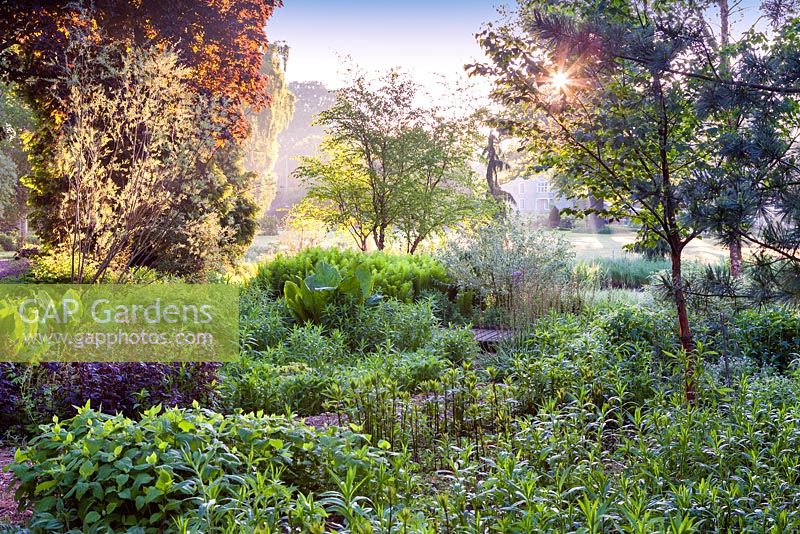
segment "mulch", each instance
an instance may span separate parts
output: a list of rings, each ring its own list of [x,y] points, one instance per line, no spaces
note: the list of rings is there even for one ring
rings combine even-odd
[[[26,523],[32,515],[31,510],[19,511],[17,503],[14,498],[14,494],[17,484],[13,473],[5,472],[5,467],[13,462],[14,454],[14,448],[8,448],[4,447],[0,449],[0,525],[7,524],[16,524],[20,525]]]

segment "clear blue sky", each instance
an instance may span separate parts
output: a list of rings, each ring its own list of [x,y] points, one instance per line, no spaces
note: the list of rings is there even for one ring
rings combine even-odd
[[[393,67],[399,67],[412,73],[417,80],[426,84],[433,83],[435,73],[450,77],[463,76],[463,65],[483,56],[474,38],[483,23],[499,19],[496,7],[508,0],[409,0],[405,1],[365,0],[284,0],[284,6],[276,11],[267,27],[269,40],[285,40],[291,47],[287,76],[290,81],[320,80],[332,88],[341,84],[339,56],[350,56],[355,64],[369,72],[381,72]]]

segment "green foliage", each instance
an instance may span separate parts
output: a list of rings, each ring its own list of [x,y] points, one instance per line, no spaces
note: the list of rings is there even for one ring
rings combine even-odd
[[[85,407],[72,419],[45,426],[26,449],[18,451],[12,469],[21,482],[17,495],[34,505],[35,516],[30,525],[36,531],[125,531],[133,527],[145,532],[181,531],[177,525],[186,525],[190,531],[214,531],[234,525],[247,529],[278,529],[280,524],[305,525],[287,516],[301,497],[337,488],[337,481],[351,473],[359,477],[387,462],[359,436],[351,434],[317,434],[309,428],[285,418],[246,414],[222,415],[199,409],[161,411],[160,405],[142,414],[140,421],[100,413]],[[376,490],[376,484],[364,481],[360,486],[361,495],[367,496]]]
[[[438,256],[455,284],[463,291],[472,292],[479,298],[483,308],[488,308],[481,322],[492,325],[493,318],[500,317],[500,324],[506,326],[525,325],[535,318],[547,314],[550,309],[569,310],[580,306],[580,292],[571,271],[571,265],[574,254],[568,242],[552,231],[536,229],[527,221],[519,217],[508,217],[479,228],[474,233],[451,239]],[[469,307],[467,299],[457,303],[465,311]]]
[[[240,338],[243,350],[261,351],[278,344],[289,332],[290,315],[282,300],[276,301],[267,293],[252,286],[246,286],[240,294],[240,316],[239,320]]]
[[[269,354],[265,356],[243,356],[238,363],[225,365],[220,387],[221,405],[226,411],[240,409],[247,411],[255,411],[262,410],[266,413],[280,414],[290,410],[301,415],[312,415],[323,411],[325,399],[323,392],[335,382],[335,374],[332,367],[313,368],[303,363],[288,362],[281,364],[271,363]],[[282,360],[286,357],[286,353],[278,353],[278,358]]]
[[[444,359],[457,366],[467,362],[473,361],[478,355],[480,351],[471,329],[466,327],[456,328],[451,326],[450,328],[438,329],[434,332],[431,340],[428,346],[435,354]]]
[[[32,263],[31,269],[28,276],[33,282],[46,284],[71,283],[73,278],[73,265],[71,255],[54,252],[50,252],[36,257]],[[95,262],[87,261],[84,267],[86,277],[93,277],[96,272],[97,267]]]
[[[263,106],[257,113],[253,112],[247,113],[250,126],[250,135],[244,147],[244,165],[247,170],[257,174],[253,187],[254,199],[262,212],[267,209],[275,197],[277,182],[275,167],[278,159],[279,143],[278,137],[287,127],[293,117],[296,98],[288,88],[285,78],[285,71],[290,51],[288,44],[280,42],[269,43],[267,51],[263,56],[260,73],[266,79],[269,86],[270,102],[268,106]],[[276,233],[270,233],[265,229],[266,215],[261,222],[262,231],[269,235],[277,235],[277,225],[274,226]]]
[[[261,219],[260,224],[260,230],[264,235],[271,236],[277,236],[279,232],[280,222],[277,216],[269,214],[265,214]]]
[[[315,266],[321,261],[338,268],[340,272],[353,272],[357,267],[362,267],[372,274],[374,291],[388,298],[409,302],[420,297],[423,291],[445,287],[449,280],[444,268],[439,262],[426,255],[394,255],[383,252],[364,253],[347,249],[326,249],[317,247],[308,249],[290,257],[279,255],[270,261],[259,264],[252,283],[257,287],[275,294],[282,294],[286,282],[304,278],[313,272]]]
[[[577,314],[552,311],[539,316],[491,353],[480,353],[470,328],[442,328],[436,315],[445,303],[469,313],[475,298],[449,299],[432,284],[402,302],[393,298],[368,306],[369,285],[346,277],[362,265],[374,280],[395,278],[419,285],[407,272],[431,273],[442,267],[430,260],[317,249],[266,264],[244,289],[241,302],[242,356],[220,368],[214,406],[229,416],[198,409],[148,410],[136,421],[83,408],[75,419],[44,426],[11,467],[21,480],[20,498],[33,507],[32,531],[124,531],[135,526],[146,532],[335,531],[364,532],[552,532],[791,532],[800,528],[798,463],[796,419],[800,382],[796,369],[800,317],[794,309],[746,309],[724,306],[692,309],[697,348],[693,355],[699,393],[695,406],[683,406],[686,361],[669,311],[640,291],[584,307]],[[274,284],[301,279],[307,288],[343,294],[326,302],[317,324],[296,321]],[[13,374],[0,375],[0,395],[16,397]],[[314,430],[283,415],[289,410],[328,430]]]
[[[18,240],[18,236],[13,233],[0,233],[0,251],[13,251],[17,250]]]
[[[363,353],[373,352],[382,346],[388,345],[399,351],[414,351],[428,342],[438,323],[430,301],[425,300],[414,303],[406,303],[389,300],[373,306],[339,307],[336,312],[329,315],[326,321],[330,327],[341,330],[347,341],[348,346],[353,350]]]
[[[761,365],[769,366],[779,371],[786,371],[794,361],[800,358],[800,314],[795,309],[787,308],[777,308],[773,309],[748,309],[738,313],[734,319],[736,344],[742,355],[751,359]]]
[[[96,282],[114,267],[121,275],[141,265],[180,275],[204,274],[225,265],[243,253],[255,234],[257,210],[249,191],[253,176],[244,172],[240,163],[240,149],[233,143],[222,145],[224,104],[191,91],[190,71],[180,65],[180,59],[172,49],[112,46],[99,52],[74,34],[68,44],[71,61],[57,65],[57,77],[72,104],[63,120],[45,120],[30,141],[32,169],[26,184],[31,189],[32,222],[48,247],[74,257],[73,282]],[[90,278],[82,271],[89,262],[97,266]],[[148,136],[137,135],[142,127],[147,128]],[[141,146],[129,148],[136,138]]]
[[[373,282],[370,272],[363,267],[357,267],[352,271],[343,275],[337,268],[320,260],[313,272],[297,283],[290,280],[285,283],[283,292],[286,305],[297,320],[304,322],[320,323],[327,308],[337,299],[360,304],[366,303],[371,304],[379,301],[380,297],[372,294]]]
[[[477,192],[478,184],[470,164],[477,151],[477,124],[473,115],[453,106],[451,110],[438,106],[423,109],[419,104],[426,97],[412,80],[396,71],[390,71],[376,82],[358,74],[346,87],[337,91],[333,107],[318,114],[317,123],[326,127],[327,136],[322,145],[323,157],[306,157],[296,172],[309,186],[308,195],[295,211],[294,216],[317,221],[328,228],[347,231],[361,250],[366,250],[370,237],[380,251],[396,238],[407,253],[415,253],[422,242],[468,221],[479,219],[489,211],[488,204]]]
[[[665,351],[675,351],[678,343],[676,330],[670,314],[665,309],[656,309],[638,306],[616,306],[599,312],[593,323],[603,329],[609,337],[609,341],[617,346],[628,345],[636,346],[640,350],[652,350],[657,354],[661,354]]]
[[[599,283],[603,288],[622,289],[640,289],[649,284],[651,276],[658,272],[667,270],[671,267],[668,261],[625,256],[621,258],[598,258],[589,262],[581,261],[576,265],[575,269],[583,269],[588,272],[595,268],[598,268]]]

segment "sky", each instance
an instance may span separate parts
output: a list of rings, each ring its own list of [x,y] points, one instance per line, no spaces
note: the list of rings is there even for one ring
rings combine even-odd
[[[417,82],[433,88],[440,74],[451,80],[465,77],[463,65],[483,56],[474,36],[484,23],[500,19],[495,5],[504,4],[503,0],[374,0],[284,0],[284,6],[276,11],[266,27],[270,41],[283,40],[290,45],[290,53],[286,75],[289,81],[321,81],[331,88],[341,87],[344,79],[341,60],[349,55],[353,64],[370,73],[380,73],[396,66],[412,74]]]
[[[443,76],[450,81],[466,78],[463,65],[484,58],[474,36],[486,22],[500,20],[497,5],[515,5],[512,0],[284,0],[284,6],[276,10],[266,29],[270,41],[285,40],[291,48],[286,76],[289,81],[320,81],[332,89],[341,87],[345,80],[342,60],[349,56],[353,64],[369,73],[378,74],[396,66],[412,74],[415,80],[435,93],[438,80]],[[753,21],[753,9],[759,0],[740,0],[737,5],[744,11],[733,17],[733,34],[745,30]]]

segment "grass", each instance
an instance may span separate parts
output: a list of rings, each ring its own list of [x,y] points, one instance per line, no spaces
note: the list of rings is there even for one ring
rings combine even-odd
[[[635,240],[636,233],[628,228],[616,225],[611,227],[612,234],[599,234],[568,232],[564,232],[560,234],[574,246],[578,258],[588,260],[600,258],[615,258],[633,256],[622,248]],[[696,260],[706,263],[716,263],[727,257],[727,250],[709,239],[694,239],[684,250],[683,256],[685,260]]]
[[[13,259],[15,253],[12,251],[0,251],[0,260],[9,259]]]
[[[560,232],[560,235],[572,244],[578,259],[591,260],[602,258],[638,258],[639,255],[630,253],[622,248],[636,240],[636,232],[622,225],[611,225],[612,234],[597,234],[568,231]],[[277,252],[296,252],[307,246],[318,245],[326,247],[353,247],[352,242],[347,236],[333,232],[311,236],[310,234],[292,230],[281,230],[278,236],[257,235],[246,256],[247,261],[257,261],[260,257],[273,255]],[[709,239],[697,238],[684,249],[683,258],[690,261],[695,260],[710,264],[717,263],[727,257],[727,250]]]

